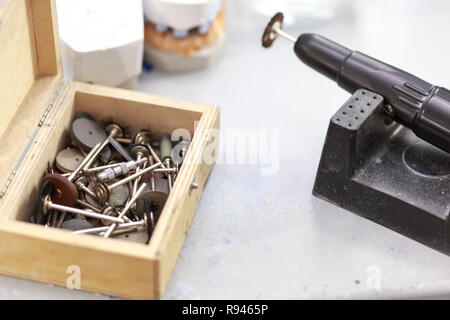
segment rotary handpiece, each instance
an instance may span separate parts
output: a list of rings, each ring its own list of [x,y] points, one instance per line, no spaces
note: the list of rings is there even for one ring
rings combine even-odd
[[[317,34],[302,34],[296,39],[281,31],[283,15],[279,13],[271,19],[263,36],[263,46],[269,47],[278,35],[294,42],[294,51],[300,60],[315,70],[333,80],[341,87],[352,94],[361,87],[375,92],[383,96],[385,100],[385,110],[394,120],[412,130],[417,136],[449,153],[450,153],[450,91],[442,87],[433,85],[413,75],[357,51],[353,51]]]

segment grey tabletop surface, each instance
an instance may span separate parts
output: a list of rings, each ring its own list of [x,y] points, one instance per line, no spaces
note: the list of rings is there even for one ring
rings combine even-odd
[[[259,40],[268,18],[254,13],[244,1],[228,0],[227,44],[219,61],[207,69],[181,74],[169,74],[157,71],[143,72],[137,90],[221,106],[222,148],[218,163],[213,170],[167,288],[164,299],[235,299],[379,298],[450,298],[450,258],[388,229],[314,197],[311,192],[329,120],[335,111],[348,99],[349,95],[330,81],[299,62],[287,41],[278,40],[270,50],[262,49]],[[409,71],[433,83],[449,88],[450,46],[447,40],[450,27],[450,2],[442,0],[357,1],[343,0],[336,17],[325,23],[298,23],[288,26],[286,30],[296,35],[302,32],[317,32],[341,43]],[[0,298],[102,299],[112,297],[61,288],[0,275]],[[258,157],[240,162],[232,157],[240,150],[232,138],[235,132],[256,136]]]

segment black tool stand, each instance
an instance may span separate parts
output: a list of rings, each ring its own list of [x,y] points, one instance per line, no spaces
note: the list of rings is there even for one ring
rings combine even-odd
[[[383,97],[367,90],[360,89],[347,101],[331,119],[322,153],[313,191],[314,195],[396,231],[446,254],[450,254],[450,223],[448,219],[450,208],[450,155],[416,137],[410,130],[396,123],[385,124],[386,117],[383,108]]]

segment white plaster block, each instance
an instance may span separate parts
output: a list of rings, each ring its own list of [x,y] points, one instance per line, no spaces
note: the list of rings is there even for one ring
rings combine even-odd
[[[57,12],[63,59],[64,71],[66,78],[112,86],[118,86],[141,73],[143,56],[144,36],[143,13],[141,0],[57,0]]]

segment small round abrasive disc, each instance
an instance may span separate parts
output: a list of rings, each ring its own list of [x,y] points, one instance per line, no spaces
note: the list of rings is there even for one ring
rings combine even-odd
[[[151,200],[152,207],[152,211],[156,217],[160,217],[159,216],[162,211],[166,201],[168,197],[168,194],[164,192],[158,191],[152,191],[148,194]]]
[[[154,179],[155,183],[155,190],[164,193],[169,194],[169,187],[167,179],[161,178],[156,178]]]
[[[273,16],[268,24],[265,29],[262,38],[262,46],[266,48],[268,48],[272,45],[275,40],[277,36],[277,35],[274,31],[275,27],[280,29],[282,28],[284,16],[280,11]]]
[[[73,120],[70,130],[70,135],[74,142],[82,148],[82,149],[87,150],[91,149],[98,143],[100,143],[106,139],[107,137],[105,130],[95,121],[91,119],[85,117],[81,117]]]
[[[72,219],[64,221],[61,226],[62,229],[70,230],[75,231],[92,228],[94,226],[85,219],[81,218],[74,218],[76,219]]]
[[[56,165],[59,170],[64,173],[69,173],[74,171],[79,165],[83,160],[84,158],[83,154],[77,149],[75,148],[68,148],[59,152],[56,157]]]
[[[51,201],[57,204],[70,207],[74,205],[78,197],[78,191],[73,183],[63,176],[59,174],[50,174],[45,176],[43,180],[43,184],[47,181],[51,181],[54,187],[51,196]]]
[[[144,212],[144,199],[150,200],[151,205],[151,209],[157,221],[159,216],[162,211],[167,199],[169,195],[168,183],[166,179],[155,179],[155,190],[151,190],[148,185],[144,190],[142,196],[138,199],[137,204],[137,212],[140,213]]]
[[[85,117],[81,117],[75,119],[72,123],[69,132],[70,137],[76,145],[86,152],[90,151],[96,144],[101,143],[107,138],[106,131],[95,121],[89,118]],[[103,159],[107,161],[111,158],[111,150],[107,145],[100,154]]]
[[[124,206],[129,196],[129,189],[127,185],[122,185],[118,187],[112,190],[112,191],[109,198],[109,202],[111,206],[116,207]]]

